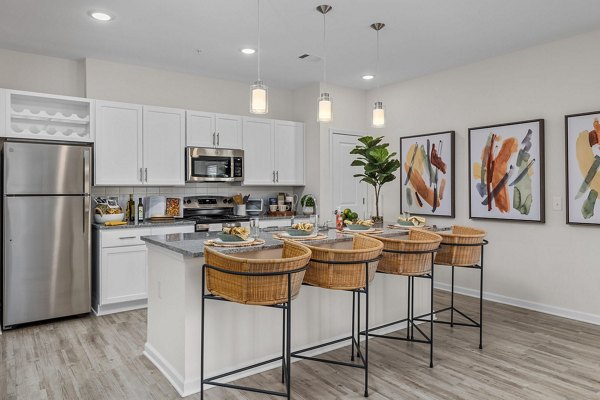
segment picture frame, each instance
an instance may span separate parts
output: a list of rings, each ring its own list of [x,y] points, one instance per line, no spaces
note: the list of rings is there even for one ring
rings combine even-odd
[[[469,219],[475,219],[523,222],[545,223],[545,166],[544,119],[529,120],[468,128]]]
[[[453,130],[400,137],[400,207],[401,213],[407,212],[413,215],[455,218],[455,132]]]
[[[600,141],[600,111],[565,115],[565,154],[566,186],[566,223],[573,225],[600,225],[600,201],[597,196],[600,191]]]

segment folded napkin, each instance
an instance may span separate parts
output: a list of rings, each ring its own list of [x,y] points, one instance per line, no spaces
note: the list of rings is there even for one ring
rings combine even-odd
[[[248,239],[250,235],[250,231],[248,228],[244,227],[234,227],[232,228],[223,228],[223,232],[227,234],[238,236],[244,240]]]
[[[103,224],[106,226],[115,226],[126,225],[127,223],[128,222],[120,221],[108,221]]]
[[[426,219],[422,217],[416,216],[412,216],[408,218],[399,217],[399,221],[406,221],[410,222],[415,226],[421,226],[425,225]]]
[[[314,227],[313,224],[309,223],[300,223],[292,225],[292,229],[294,229],[308,232],[312,232]]]
[[[373,225],[373,221],[371,220],[361,220],[359,219],[353,222],[353,221],[346,220],[345,223],[347,225],[359,225],[371,227]]]

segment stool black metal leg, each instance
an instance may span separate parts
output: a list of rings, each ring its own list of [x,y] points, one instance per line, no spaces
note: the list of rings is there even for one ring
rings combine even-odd
[[[365,371],[365,388],[364,397],[369,397],[368,388],[368,356],[369,348],[368,350],[369,334],[369,283],[368,281],[369,265],[368,261],[365,265],[365,296],[366,300],[365,321],[365,353],[364,357]]]
[[[411,301],[410,303],[411,295],[411,278],[407,276],[407,307],[406,338],[408,341],[410,338],[410,328],[411,324],[410,315],[410,311]]]
[[[201,311],[201,361],[200,376],[201,374],[200,385],[200,399],[203,400],[204,370],[204,358],[205,354],[204,349],[204,338],[205,330],[204,332],[205,326],[204,322],[205,320],[205,277],[206,269],[203,265],[202,270],[202,288]]]
[[[286,341],[286,352],[285,356],[286,360],[286,381],[287,399],[290,400],[291,398],[291,309],[292,295],[291,274],[288,274],[288,295],[287,310],[286,314],[287,318]]]
[[[282,366],[282,383],[285,383],[286,376],[286,360],[285,356],[286,352],[286,320],[287,322],[286,315],[286,308],[283,308],[282,311]]]
[[[456,267],[452,266],[452,270],[451,287],[451,310],[450,308],[451,313],[450,326],[453,327],[454,325],[454,282],[455,272],[455,268]]]
[[[432,254],[431,273],[431,282],[430,305],[430,368],[433,368],[433,353],[434,331],[434,310],[433,312],[434,306],[434,260]]]
[[[353,290],[352,293],[352,328],[351,333],[352,331],[351,352],[351,361],[354,361],[355,359],[354,353],[355,349],[355,342],[354,344],[355,336],[355,312],[356,294]],[[357,340],[359,341],[360,339],[360,334]]]
[[[410,336],[411,334],[411,340],[414,340],[414,295],[415,293],[414,276],[410,276],[412,289],[411,294],[411,299],[410,304],[411,302],[411,308],[410,321],[411,331]]]
[[[361,312],[361,303],[360,292],[357,292],[357,328],[356,326],[357,332],[357,349],[356,356],[360,358],[360,326],[361,318],[360,320]]]
[[[483,348],[482,344],[483,334],[483,271],[484,259],[483,261],[484,253],[484,248],[482,245],[481,250],[481,254],[480,263],[481,261],[480,270],[480,311],[479,325],[480,331],[480,338],[479,349]]]

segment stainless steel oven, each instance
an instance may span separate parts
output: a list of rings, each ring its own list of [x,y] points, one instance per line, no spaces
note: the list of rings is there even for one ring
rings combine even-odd
[[[188,147],[186,149],[186,182],[229,182],[242,181],[244,176],[244,171],[243,150]]]

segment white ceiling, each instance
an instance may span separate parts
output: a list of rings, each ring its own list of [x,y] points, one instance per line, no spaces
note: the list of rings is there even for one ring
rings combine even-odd
[[[387,27],[381,31],[381,85],[412,78],[596,29],[600,12],[599,0],[262,0],[262,76],[267,85],[292,89],[321,79],[321,63],[301,61],[296,57],[304,53],[322,55],[322,17],[314,8],[324,2],[334,7],[328,15],[328,80],[333,83],[356,88],[371,88],[377,83],[361,80],[362,75],[375,72],[375,32],[368,27],[372,22],[385,22]],[[256,0],[0,0],[0,48],[4,48],[73,59],[95,58],[149,66],[251,83],[256,77],[256,55],[249,56],[239,53],[240,48],[256,46]],[[117,17],[111,23],[100,23],[89,19],[87,12],[94,9],[108,10]]]

